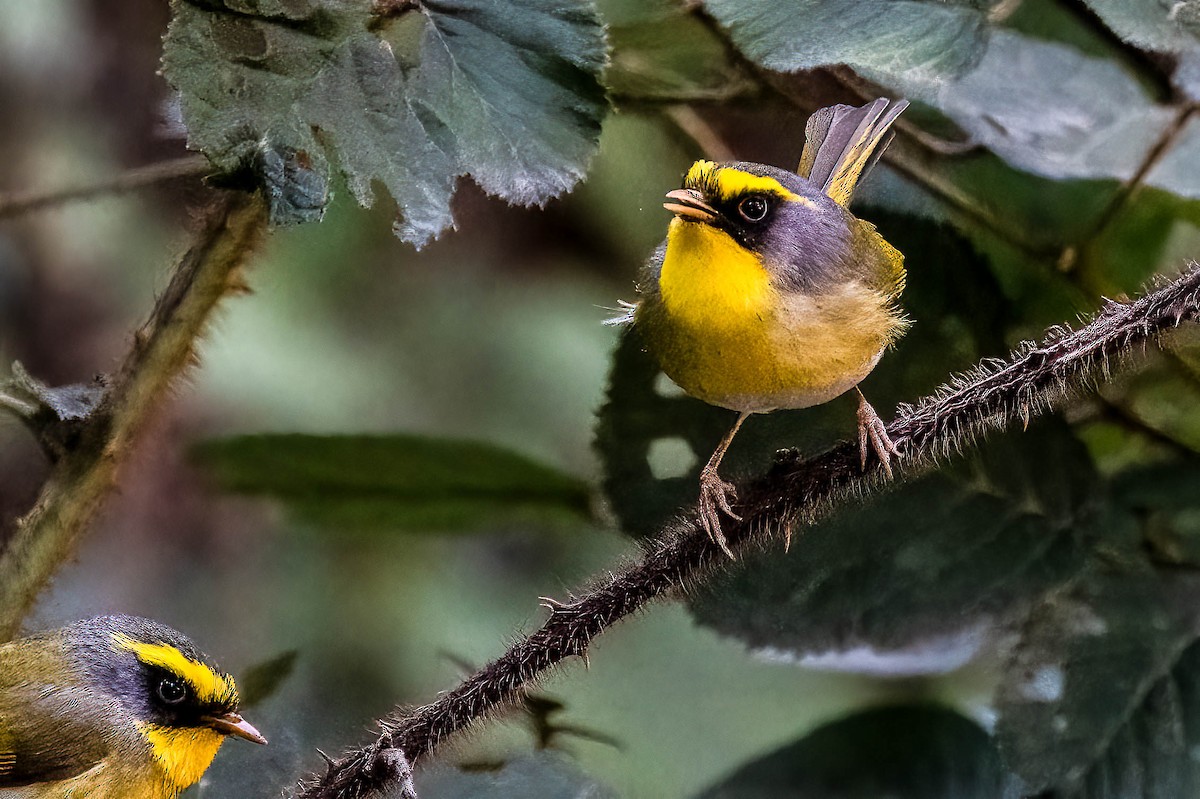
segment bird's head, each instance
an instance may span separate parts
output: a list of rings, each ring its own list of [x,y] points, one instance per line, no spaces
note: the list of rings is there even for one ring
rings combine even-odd
[[[200,780],[226,736],[234,736],[265,745],[264,737],[239,714],[239,695],[233,678],[221,670],[184,635],[157,622],[132,616],[107,616],[81,621],[67,628],[68,640],[78,663],[88,674],[88,684],[114,701],[133,723],[167,780],[180,790]]]
[[[755,256],[776,282],[795,288],[817,288],[836,276],[849,248],[848,213],[808,180],[785,170],[761,164],[746,162],[719,163],[702,160],[696,162],[686,174],[682,188],[669,192],[664,207],[676,215],[675,225],[702,225],[714,243],[728,244],[724,237]]]

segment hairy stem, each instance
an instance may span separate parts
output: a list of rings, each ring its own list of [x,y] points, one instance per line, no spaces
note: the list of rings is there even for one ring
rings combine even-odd
[[[77,444],[56,463],[34,507],[18,521],[14,535],[0,557],[0,642],[13,638],[33,602],[60,565],[74,554],[78,539],[114,486],[116,470],[128,453],[132,442],[153,411],[160,406],[173,380],[195,359],[194,345],[222,296],[244,288],[239,271],[266,229],[266,209],[261,197],[230,193],[214,207],[197,239],[176,267],[170,283],[158,299],[148,321],[135,333],[133,343],[101,404],[82,427]]]
[[[430,704],[380,720],[381,733],[373,743],[329,762],[325,773],[300,786],[298,799],[366,799],[407,783],[412,766],[433,754],[448,738],[521,698],[550,668],[572,656],[584,656],[590,644],[602,631],[656,599],[667,597],[731,562],[695,521],[662,531],[637,564],[591,587],[569,604],[546,600],[551,613],[542,627],[514,644],[508,651]],[[1200,322],[1200,267],[1194,265],[1186,274],[1131,303],[1108,303],[1092,321],[1077,331],[1059,327],[1048,331],[1040,344],[1026,343],[1005,360],[987,359],[966,374],[955,376],[930,395],[900,409],[886,430],[903,454],[896,467],[908,474],[918,473],[961,451],[989,430],[1027,422],[1080,389],[1107,377],[1115,358],[1150,343],[1179,324]],[[839,504],[884,482],[878,467],[862,473],[855,444],[844,443],[808,461],[778,463],[768,474],[739,488],[741,522],[726,525],[728,544],[736,553],[778,542],[833,510]]]
[[[111,179],[98,183],[63,188],[46,191],[14,192],[0,195],[0,218],[9,218],[70,202],[86,200],[105,195],[127,192],[166,181],[189,177],[199,177],[211,171],[211,166],[204,156],[191,155],[171,160],[132,169]]]

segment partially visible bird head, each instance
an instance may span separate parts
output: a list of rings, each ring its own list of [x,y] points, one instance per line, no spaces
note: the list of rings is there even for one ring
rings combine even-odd
[[[69,645],[80,667],[89,674],[88,685],[114,700],[130,717],[169,781],[181,789],[198,781],[227,736],[234,736],[265,745],[266,741],[259,732],[239,715],[239,695],[233,677],[223,672],[184,635],[158,622],[136,617],[119,615],[99,617],[78,622],[66,628]]]
[[[847,212],[812,183],[794,173],[768,165],[746,162],[719,163],[703,160],[695,162],[686,174],[682,188],[669,192],[664,206],[682,222],[708,226],[727,235],[743,248],[755,254],[776,279],[783,279],[790,284],[818,284],[828,277],[827,272],[842,262],[848,245]]]

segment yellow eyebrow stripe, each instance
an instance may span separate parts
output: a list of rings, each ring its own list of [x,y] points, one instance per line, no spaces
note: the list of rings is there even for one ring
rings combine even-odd
[[[692,165],[684,180],[685,187],[697,189],[726,200],[752,193],[762,193],[774,195],[788,201],[810,202],[786,188],[774,178],[754,175],[731,167],[722,167],[713,161],[699,160]]]
[[[231,676],[219,674],[206,665],[191,660],[175,647],[164,644],[154,644],[136,641],[123,634],[116,634],[113,638],[115,647],[133,652],[139,661],[147,665],[160,667],[187,681],[201,701],[215,703],[236,703],[238,699],[237,688]]]

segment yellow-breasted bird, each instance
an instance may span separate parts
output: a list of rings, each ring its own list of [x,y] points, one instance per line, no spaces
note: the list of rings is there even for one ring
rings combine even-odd
[[[228,735],[263,744],[266,740],[238,714],[239,697],[233,678],[219,670],[186,636],[157,622],[132,616],[101,616],[0,645],[0,799],[171,799],[200,779]]]
[[[699,519],[710,536],[731,556],[720,526],[721,511],[734,518],[735,487],[721,479],[716,471],[737,430],[750,414],[815,406],[855,388],[909,324],[896,304],[906,281],[902,255],[870,225],[847,210],[855,187],[891,140],[890,128],[908,101],[880,99],[859,108],[841,105],[820,109],[810,118],[798,173],[756,163],[697,161],[687,173],[682,188],[669,192],[664,207],[675,214],[665,241],[647,263],[638,281],[640,300],[620,321],[633,322],[643,343],[667,375],[689,395],[740,414],[700,474]],[[890,477],[890,455],[898,454],[877,414],[859,390],[859,445],[864,469],[870,444]]]

